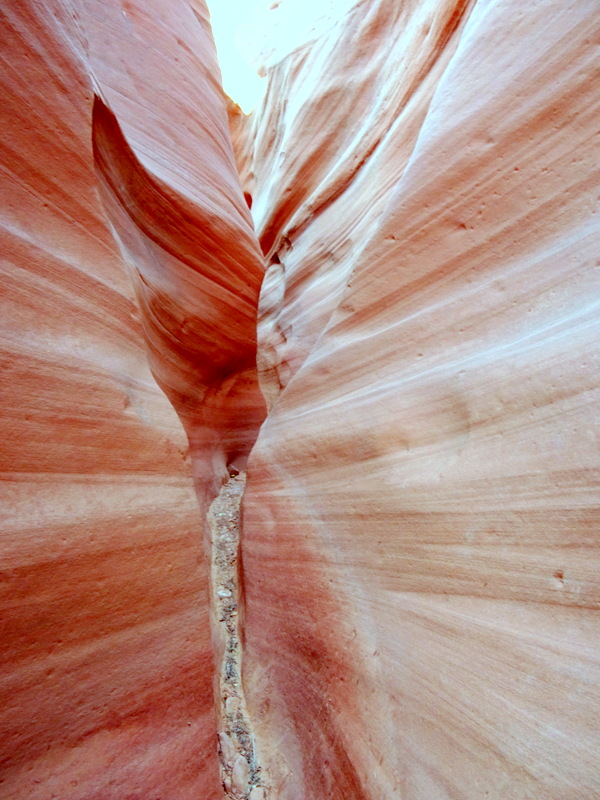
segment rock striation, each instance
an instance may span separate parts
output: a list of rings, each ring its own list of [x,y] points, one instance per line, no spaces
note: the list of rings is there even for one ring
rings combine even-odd
[[[225,475],[227,462],[243,462],[264,412],[255,369],[256,307],[263,263],[237,175],[213,45],[204,4],[145,2],[76,3],[45,0],[4,4],[2,46],[2,310],[0,317],[2,412],[0,420],[3,522],[0,541],[2,673],[0,680],[0,797],[7,800],[93,800],[216,798],[223,796],[217,758],[213,650],[209,623],[208,566],[202,550],[203,525],[192,477],[202,504]],[[177,408],[179,419],[155,380]],[[188,439],[196,456],[191,468]]]
[[[226,796],[255,800],[591,800],[600,794],[599,689],[598,316],[598,13],[594,0],[521,4],[514,0],[362,0],[290,51],[267,45],[268,87],[262,107],[248,119],[224,98],[204,0],[23,0],[3,10],[1,149],[2,168],[1,481],[4,515],[1,531],[0,800],[210,800]]]
[[[597,8],[593,2],[528,4],[497,2],[360,3],[327,35],[286,56],[272,71],[265,103],[248,128],[248,148],[253,156],[253,207],[258,235],[270,262],[259,303],[259,365],[270,412],[250,458],[242,538],[246,611],[244,665],[248,704],[278,798],[448,798],[591,799],[600,793],[597,714],[600,707],[598,540],[598,378],[599,290]]]

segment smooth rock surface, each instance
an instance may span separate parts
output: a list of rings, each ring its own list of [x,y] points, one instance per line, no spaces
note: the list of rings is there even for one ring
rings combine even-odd
[[[222,797],[217,760],[212,657],[202,519],[194,489],[188,443],[180,422],[147,366],[177,406],[197,456],[194,473],[201,498],[224,476],[227,460],[245,458],[263,410],[254,365],[255,313],[262,263],[235,167],[205,5],[182,2],[78,2],[39,0],[6,4],[3,14],[1,147],[2,179],[1,442],[2,532],[0,538],[1,595],[0,796],[4,800],[196,800]]]
[[[515,0],[362,0],[294,48],[265,44],[269,85],[263,107],[249,120],[224,99],[203,0],[22,0],[5,8],[2,50],[2,310],[0,314],[2,463],[0,749],[0,800],[210,800],[223,797],[216,741],[232,770],[227,791],[243,797],[251,776],[217,724],[202,517],[223,479],[247,467],[238,604],[243,689],[263,773],[250,795],[276,800],[594,800],[600,793],[600,661],[598,359],[598,14],[595,0],[520,3]],[[228,697],[224,712],[237,715],[241,699]]]
[[[334,798],[591,800],[599,795],[600,630],[598,448],[599,243],[598,198],[598,10],[595,2],[501,2],[359,3],[334,31],[282,61],[274,70],[264,106],[249,127],[257,231],[272,260],[260,300],[259,363],[271,411],[249,461],[243,537],[246,696],[264,763],[270,763],[275,796],[284,800]]]

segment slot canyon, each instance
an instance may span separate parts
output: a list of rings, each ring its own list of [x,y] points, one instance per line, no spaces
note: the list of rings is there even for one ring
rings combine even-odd
[[[263,98],[249,115],[224,94],[206,0],[4,0],[2,5],[0,375],[0,800],[598,800],[600,796],[600,90],[600,8],[595,0],[347,0],[321,24],[266,43]]]

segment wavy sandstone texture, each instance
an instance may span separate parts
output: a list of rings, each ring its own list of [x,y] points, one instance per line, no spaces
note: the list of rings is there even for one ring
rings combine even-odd
[[[246,120],[223,99],[204,0],[22,0],[4,5],[2,51],[2,418],[1,654],[0,697],[0,799],[12,800],[207,800],[221,798],[214,689],[219,680],[211,643],[205,513],[225,478],[248,465],[238,579],[244,601],[226,613],[238,615],[246,702],[269,800],[592,800],[600,795],[598,513],[598,289],[598,17],[596,0],[460,0],[360,1],[326,33],[291,52],[269,53],[268,90],[261,110]],[[238,752],[225,772],[243,786],[245,765]]]
[[[381,2],[360,2],[329,35],[287,56],[272,72],[265,104],[249,127],[246,151],[252,154],[253,205],[258,235],[271,261],[260,300],[259,363],[271,410],[250,458],[242,544],[246,607],[244,665],[249,709],[280,800],[364,799],[587,800],[600,796],[598,506],[598,356],[600,279],[598,201],[598,7],[596,2]]]
[[[195,471],[200,498],[226,474],[225,462],[244,458],[263,412],[255,371],[256,306],[263,264],[237,176],[206,9],[183,2],[31,2],[5,3],[2,40],[2,310],[0,317],[2,360],[2,497],[4,509],[1,544],[0,797],[7,800],[176,800],[222,797],[217,758],[206,562],[202,553],[203,525],[193,487],[187,440],[175,412],[152,378],[147,364],[176,406],[197,456]]]

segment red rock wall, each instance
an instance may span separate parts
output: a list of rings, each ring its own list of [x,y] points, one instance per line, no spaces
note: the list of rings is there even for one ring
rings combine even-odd
[[[597,3],[439,2],[359,3],[331,34],[291,54],[275,68],[264,105],[253,124],[254,211],[261,241],[274,258],[260,300],[259,361],[271,411],[251,456],[245,504],[243,543],[247,701],[279,799],[341,798],[590,799],[600,794],[598,715],[600,695],[598,544],[598,278]]]
[[[217,763],[212,661],[202,527],[184,430],[147,366],[178,408],[194,448],[196,482],[201,496],[220,480],[229,459],[244,459],[263,411],[254,368],[255,313],[262,263],[235,168],[213,46],[203,4],[144,2],[36,2],[11,3],[4,9],[2,56],[2,308],[0,320],[2,414],[0,419],[3,522],[0,542],[2,671],[0,681],[0,797],[10,800],[156,800],[222,797]]]
[[[229,132],[226,108],[204,3],[124,6],[115,1],[86,7],[82,14],[89,33],[90,68],[100,89],[93,111],[94,156],[102,194],[113,229],[132,274],[143,319],[152,371],[175,406],[192,440],[199,487],[210,481],[217,487],[229,460],[242,465],[265,411],[256,376],[256,306],[264,266],[237,173]]]
[[[242,536],[244,686],[261,762],[276,800],[384,799],[590,800],[600,794],[598,723],[598,385],[597,58],[598,18],[595,2],[360,2],[337,26],[274,66],[264,106],[248,124],[232,113],[237,160],[270,268],[259,296],[263,261],[239,180],[203,1],[16,2],[4,12],[1,132],[3,287],[0,339],[2,350],[2,526],[1,559],[0,798],[4,800],[182,800],[220,798],[201,514],[230,466],[243,467],[264,413],[255,367],[257,305],[259,378],[271,411],[250,457]]]

